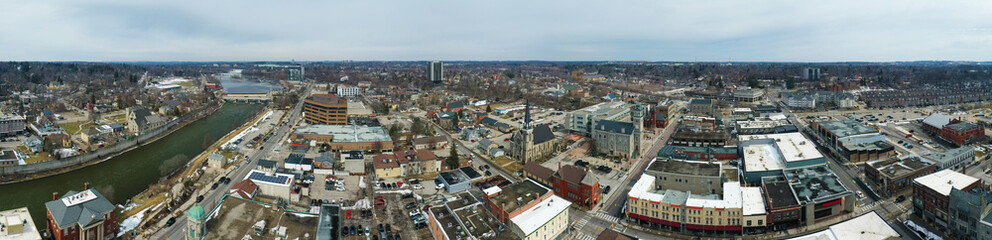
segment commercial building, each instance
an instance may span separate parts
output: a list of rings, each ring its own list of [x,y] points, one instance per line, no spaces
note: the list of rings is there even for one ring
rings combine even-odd
[[[286,200],[292,200],[291,190],[293,183],[294,176],[289,174],[279,173],[270,173],[257,170],[251,170],[245,179],[248,179],[252,181],[258,186],[259,194],[267,196],[280,198]]]
[[[973,147],[967,146],[938,152],[932,152],[919,156],[935,163],[938,170],[947,169],[959,169],[963,166],[974,161],[975,159],[975,151]]]
[[[298,170],[308,172],[313,170],[313,159],[304,157],[304,154],[300,153],[291,153],[284,161],[283,168],[291,170]]]
[[[428,225],[434,240],[441,240],[476,239],[510,240],[518,240],[522,238],[512,231],[508,225],[496,220],[494,216],[484,209],[484,204],[470,194],[463,193],[443,204],[431,207],[426,213],[428,221]]]
[[[622,101],[615,101],[611,102],[605,102],[570,112],[566,113],[566,117],[564,121],[566,129],[576,134],[587,136],[591,136],[592,133],[599,121],[605,120],[616,121],[620,121],[630,119],[630,114],[631,110],[627,103]]]
[[[626,206],[627,221],[651,228],[658,228],[681,232],[700,231],[723,233],[740,233],[742,229],[742,204],[741,187],[739,182],[728,182],[722,183],[723,192],[715,194],[704,193],[704,194],[666,189],[658,184],[657,177],[645,172],[628,192],[628,202]]]
[[[969,86],[957,84],[957,85],[942,87],[925,87],[897,90],[884,90],[862,91],[860,97],[865,103],[874,108],[891,107],[907,107],[954,104],[970,102],[988,101],[992,99],[992,90],[987,86]]]
[[[766,200],[769,207],[771,225],[782,226],[789,228],[796,226],[809,226],[826,219],[852,212],[855,198],[853,193],[842,185],[839,178],[825,165],[783,170],[784,176],[766,177],[762,179],[762,186],[766,196]]]
[[[439,173],[438,178],[444,185],[445,190],[450,193],[454,193],[466,190],[471,187],[471,178],[460,169],[451,170]]]
[[[25,118],[19,115],[0,112],[0,137],[6,136],[10,136],[14,135],[19,134],[25,131]]]
[[[676,159],[695,160],[709,160],[713,159],[720,160],[732,160],[740,158],[736,147],[696,147],[672,145],[666,145],[659,150],[657,156],[662,159],[672,158]]]
[[[846,120],[844,121],[813,122],[811,127],[818,138],[818,142],[833,153],[850,162],[855,163],[861,163],[873,160],[892,158],[896,156],[895,147],[885,141],[885,136],[880,134],[878,129],[868,126],[854,120]]]
[[[725,129],[718,127],[701,127],[689,124],[683,124],[678,126],[675,134],[671,135],[671,144],[685,146],[708,147],[723,147],[731,144],[730,134]]]
[[[441,61],[433,61],[429,63],[428,70],[428,80],[429,80],[435,83],[439,83],[444,81],[444,77],[443,64]]]
[[[291,136],[291,139],[301,139],[310,141],[314,143],[327,143],[333,151],[346,151],[359,150],[369,152],[391,152],[393,148],[393,142],[391,138],[382,127],[374,127],[354,125],[311,125],[296,128]]]
[[[713,101],[714,100],[706,99],[695,98],[690,100],[689,105],[689,112],[694,115],[710,116],[714,116],[715,110],[716,112]]]
[[[486,194],[484,200],[485,206],[494,216],[499,221],[509,225],[512,231],[524,240],[544,240],[559,239],[565,232],[570,222],[568,212],[571,202],[557,196],[549,189],[545,188],[533,181],[526,180],[501,188]]]
[[[696,161],[668,159],[657,159],[650,164],[645,170],[646,173],[655,177],[655,185],[664,189],[701,194],[715,194],[723,192],[723,186],[724,178],[722,169],[722,165],[718,162]]]
[[[737,135],[767,134],[793,132],[798,132],[798,128],[790,123],[784,118],[779,119],[763,118],[761,119],[738,121],[736,123]]]
[[[114,220],[114,205],[95,189],[86,189],[81,192],[68,191],[64,197],[58,198],[57,195],[53,196],[54,200],[45,203],[48,229],[55,240],[64,240],[68,239],[83,240],[107,239],[115,237],[117,227]]]
[[[768,223],[767,213],[764,196],[760,187],[741,187],[742,197],[742,221],[745,234],[746,233],[758,233],[763,232]]]
[[[256,91],[240,92],[229,92],[224,94],[222,98],[226,101],[234,102],[255,103],[263,103],[272,101],[273,95],[267,90]]]
[[[959,145],[963,145],[971,143],[985,137],[984,131],[985,133],[984,127],[973,123],[963,121],[959,119],[955,119],[936,113],[929,116],[923,120],[922,128],[932,134],[948,142]]]
[[[802,240],[819,239],[844,240],[848,239],[869,240],[890,240],[903,239],[901,235],[897,232],[883,219],[879,216],[877,212],[873,211],[831,226],[824,230],[809,234],[793,238],[789,238],[789,240]]]
[[[979,187],[981,183],[979,179],[969,176],[947,169],[912,180],[913,182],[913,214],[945,234],[949,234],[952,229],[949,228],[949,219],[948,210],[950,202],[949,196],[952,189],[958,189],[964,191],[969,191],[974,188]]]
[[[243,180],[236,183],[229,189],[228,194],[245,199],[251,199],[255,196],[258,191],[259,187],[251,180]]]
[[[937,166],[931,161],[917,157],[904,157],[870,161],[865,165],[864,174],[864,179],[868,187],[878,195],[886,198],[904,194],[912,189],[912,180],[936,172]]]
[[[333,94],[313,94],[305,99],[304,106],[304,119],[306,123],[311,124],[339,125],[343,125],[347,124],[347,108],[347,100],[340,98]]]
[[[744,88],[738,89],[734,92],[734,102],[745,102],[749,103],[756,102],[760,101],[764,99],[764,90],[756,88]]]
[[[0,211],[0,225],[4,226],[0,230],[0,239],[15,240],[42,240],[39,229],[35,224],[26,206],[15,209]]]
[[[758,183],[765,177],[782,175],[783,170],[801,168],[813,166],[821,166],[826,164],[826,159],[817,149],[815,145],[800,133],[784,133],[780,134],[756,135],[739,135],[739,150],[743,157],[742,168],[745,181],[749,183]]]
[[[982,220],[989,216],[992,211],[992,192],[986,189],[980,188],[974,188],[969,191],[962,191],[958,189],[951,189],[949,197],[948,214],[950,232],[950,237],[954,239],[974,240],[983,239],[987,239],[991,233],[984,232]]]
[[[442,161],[430,150],[425,149],[417,150],[416,151],[410,150],[394,152],[396,162],[399,164],[402,176],[413,176],[425,174],[430,174],[438,172],[441,168]]]

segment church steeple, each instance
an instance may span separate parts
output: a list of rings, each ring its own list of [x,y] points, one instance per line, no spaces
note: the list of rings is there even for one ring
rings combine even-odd
[[[529,100],[526,100],[525,106],[525,110],[524,129],[530,129],[531,127],[531,120],[530,113],[529,108],[530,110]]]

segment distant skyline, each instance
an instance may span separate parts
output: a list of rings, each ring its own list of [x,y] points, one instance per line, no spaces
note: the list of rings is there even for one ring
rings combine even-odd
[[[673,61],[742,62],[951,61],[990,61],[992,54],[992,1],[584,1],[519,1],[322,1],[310,0],[288,1],[96,1],[8,1],[0,9],[0,61],[291,61],[353,60],[358,61],[408,61],[431,60],[456,61],[518,61],[535,60],[558,61]]]

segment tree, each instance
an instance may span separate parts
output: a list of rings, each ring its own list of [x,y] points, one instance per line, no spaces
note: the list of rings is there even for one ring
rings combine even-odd
[[[786,80],[786,88],[789,89],[794,89],[795,87],[795,80],[790,78]]]
[[[399,134],[401,130],[397,123],[390,126],[390,127],[388,130],[389,135],[393,138],[395,139],[398,134]]]
[[[456,130],[458,127],[459,122],[459,118],[456,116],[451,118],[451,126],[453,130]]]
[[[491,113],[492,111],[491,105],[487,105],[486,107],[486,111],[487,113]]]
[[[447,158],[445,162],[449,169],[455,169],[459,167],[459,157],[457,151],[457,143],[451,145],[450,156]]]

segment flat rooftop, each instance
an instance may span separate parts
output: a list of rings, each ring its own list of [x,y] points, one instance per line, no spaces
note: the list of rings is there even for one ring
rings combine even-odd
[[[799,203],[795,195],[791,186],[786,181],[782,180],[783,181],[763,181],[762,186],[765,196],[765,200],[770,209],[775,209],[799,206]]]
[[[459,198],[452,200],[445,203],[450,209],[457,210],[462,208],[479,202],[478,200],[466,191],[467,192],[462,192],[456,195]]]
[[[224,197],[219,207],[210,212],[217,211],[217,216],[209,220],[206,225],[207,229],[205,239],[223,239],[240,240],[246,235],[256,236],[252,226],[261,221],[265,221],[265,236],[274,237],[275,233],[267,232],[274,229],[285,227],[285,239],[304,239],[306,235],[315,236],[316,230],[315,226],[319,225],[319,216],[310,214],[289,212],[267,204],[242,199],[235,197]]]
[[[439,177],[443,178],[443,179],[446,183],[450,185],[457,184],[463,182],[470,181],[470,178],[461,171],[456,169],[457,170],[453,170],[439,173]]]
[[[605,102],[590,106],[573,112],[573,113],[578,114],[584,114],[600,116],[610,116],[623,113],[624,112],[629,111],[629,109],[624,101],[615,101],[611,102]]]
[[[798,200],[803,203],[812,202],[818,202],[824,200],[830,200],[843,195],[850,194],[850,191],[841,184],[839,178],[825,165],[820,166],[785,170],[785,176],[788,180]]]
[[[499,195],[490,198],[490,201],[498,206],[505,205],[503,210],[508,213],[513,212],[525,205],[537,199],[541,196],[549,192],[550,190],[530,180],[526,180],[502,188],[502,190]]]
[[[901,239],[902,236],[897,232],[884,220],[874,211],[872,211],[846,221],[832,225],[827,229],[807,235],[788,239],[793,240],[845,240],[849,239],[870,240],[878,240]]]
[[[392,141],[391,137],[386,132],[382,127],[374,127],[354,125],[310,125],[301,127],[294,130],[294,134],[332,135],[333,135],[332,142],[379,142]]]
[[[962,189],[980,180],[979,179],[953,171],[950,168],[921,177],[912,180],[916,183],[931,189],[936,192],[941,194],[948,197],[952,188]]]
[[[944,151],[933,152],[920,156],[933,161],[942,163],[945,162],[950,161],[959,156],[963,154],[967,154],[969,153],[973,154],[975,148],[968,146],[964,146],[962,147],[953,149],[949,149]]]
[[[465,231],[458,222],[454,214],[450,212],[448,208],[444,207],[433,207],[428,210],[432,213],[439,226],[448,239],[459,239],[459,235]]]
[[[742,216],[757,215],[761,215],[766,213],[764,197],[761,191],[760,187],[741,187],[742,203]]]
[[[456,210],[454,213],[458,219],[468,227],[468,235],[469,235],[477,239],[502,239],[509,240],[520,239],[509,228],[505,226],[496,218],[486,211],[482,204],[478,202],[474,202],[474,204],[470,206]]]
[[[766,171],[783,169],[790,163],[818,159],[823,159],[824,157],[817,149],[814,143],[798,132],[790,133],[767,134],[761,135],[745,135],[739,136],[740,140],[739,144],[743,149],[744,161],[745,169],[750,172],[757,171]]]
[[[876,160],[868,162],[869,167],[876,169],[881,174],[891,179],[898,178],[905,175],[910,174],[918,170],[934,164],[934,162],[918,157],[913,156],[911,157]]]
[[[819,125],[832,133],[838,137],[836,138],[842,138],[850,136],[866,134],[880,132],[876,129],[855,120],[845,120],[843,121],[838,121],[820,122]]]
[[[42,239],[39,233],[39,228],[35,224],[26,206],[15,209],[0,211],[0,223],[6,227],[0,230],[0,239],[19,240],[38,240]],[[21,223],[22,232],[11,232],[10,226],[13,226]]]
[[[650,171],[654,171],[687,175],[702,176],[711,176],[718,177],[721,173],[721,164],[718,162],[711,163],[702,161],[677,160],[673,159],[671,160],[661,160],[652,162],[647,169]]]

